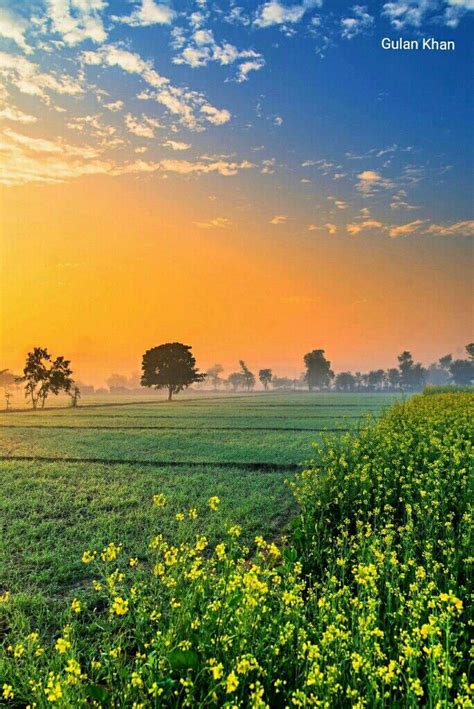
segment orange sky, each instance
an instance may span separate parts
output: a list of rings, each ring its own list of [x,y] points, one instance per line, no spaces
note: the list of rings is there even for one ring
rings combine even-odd
[[[93,177],[62,185],[6,187],[0,196],[1,217],[0,366],[18,371],[29,348],[40,345],[71,359],[78,379],[100,385],[112,371],[128,374],[139,369],[144,349],[174,339],[192,345],[201,369],[220,361],[230,371],[243,357],[253,369],[271,365],[278,374],[296,374],[302,371],[302,357],[308,349],[323,347],[337,370],[392,366],[399,351],[408,348],[426,364],[449,351],[458,354],[472,336],[469,240],[433,236],[390,239],[387,235],[329,235],[308,231],[297,220],[277,227],[268,223],[279,204],[260,198],[258,208],[252,208],[251,188],[238,177],[212,182],[178,177],[146,183],[125,178]],[[223,228],[201,225],[224,213],[230,224]]]

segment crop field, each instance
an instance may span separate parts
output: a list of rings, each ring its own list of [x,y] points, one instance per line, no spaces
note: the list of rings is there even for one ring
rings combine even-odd
[[[2,418],[3,453],[1,482],[0,689],[9,706],[68,709],[84,704],[105,707],[212,707],[268,709],[291,706],[363,707],[472,706],[472,688],[469,684],[468,622],[472,556],[471,535],[472,393],[417,396],[393,405],[393,397],[295,394],[239,397],[190,397],[169,405],[139,403],[8,414]]]
[[[285,483],[312,455],[311,443],[329,431],[341,433],[358,426],[369,415],[376,416],[396,398],[380,395],[273,394],[217,395],[187,394],[170,404],[157,397],[140,403],[126,398],[106,398],[71,409],[54,407],[43,411],[8,412],[1,415],[0,506],[2,529],[0,544],[0,586],[20,595],[28,608],[56,605],[88,580],[88,570],[80,561],[82,549],[89,545],[100,546],[117,537],[140,553],[145,553],[147,537],[156,530],[156,516],[149,503],[154,492],[164,492],[171,503],[159,521],[160,531],[172,532],[177,510],[203,506],[212,494],[222,498],[222,513],[218,519],[206,513],[200,518],[200,530],[215,539],[227,521],[244,523],[247,541],[251,542],[257,533],[275,539],[284,529],[295,510],[293,496]]]

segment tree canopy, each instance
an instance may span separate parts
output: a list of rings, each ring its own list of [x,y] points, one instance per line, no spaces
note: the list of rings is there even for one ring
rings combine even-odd
[[[68,393],[73,385],[72,372],[70,368],[70,361],[60,356],[54,360],[46,348],[36,347],[28,353],[22,376],[17,379],[25,384],[25,397],[30,399],[33,409],[37,408],[40,403],[43,409],[49,394],[57,395],[62,391]]]
[[[146,351],[143,356],[142,363],[142,373],[141,382],[142,386],[151,387],[157,389],[168,388],[168,399],[170,402],[173,396],[194,383],[203,381],[205,374],[200,372],[196,367],[196,361],[191,352],[191,346],[176,342],[159,345]]]
[[[334,376],[334,373],[331,369],[331,362],[326,359],[325,354],[325,350],[321,349],[317,349],[307,353],[304,357],[304,363],[306,367],[306,375],[305,377],[310,391],[315,388],[325,388],[329,386],[331,380]]]

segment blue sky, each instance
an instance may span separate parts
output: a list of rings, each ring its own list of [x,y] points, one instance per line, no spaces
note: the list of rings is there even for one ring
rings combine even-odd
[[[290,204],[300,228],[331,233],[342,229],[353,235],[372,228],[394,237],[413,232],[465,236],[472,233],[471,41],[474,0],[409,0],[360,4],[323,0],[240,2],[126,0],[33,0],[20,3],[0,0],[0,77],[4,86],[0,114],[4,168],[0,179],[8,186],[79,179],[89,174],[128,175],[145,179],[209,177],[208,184],[219,190],[218,179],[236,175],[238,189],[250,196],[258,189],[267,194],[269,206],[281,207],[273,226],[283,226],[291,219]],[[382,37],[413,39],[455,40],[456,51],[386,51],[380,45]],[[316,204],[320,221],[310,216]]]

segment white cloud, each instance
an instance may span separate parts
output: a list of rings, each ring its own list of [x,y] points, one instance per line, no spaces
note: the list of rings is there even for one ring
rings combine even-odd
[[[320,7],[322,3],[321,0],[304,0],[301,4],[285,5],[277,0],[270,0],[260,8],[254,21],[254,25],[261,28],[265,28],[277,25],[285,25],[297,23],[301,20],[307,11],[315,7]]]
[[[0,120],[7,120],[17,122],[24,124],[28,124],[33,123],[37,121],[36,117],[25,113],[17,108],[12,106],[7,106],[0,110]]]
[[[381,176],[378,172],[371,170],[365,170],[358,174],[358,180],[357,189],[365,195],[369,195],[379,189],[387,189],[393,187],[393,182]]]
[[[101,16],[102,11],[106,8],[107,4],[106,0],[46,0],[46,4],[53,31],[61,35],[64,42],[70,46],[74,46],[86,40],[90,40],[96,43],[103,43],[106,39],[106,34]]]
[[[169,139],[162,143],[163,146],[166,147],[170,148],[175,151],[185,151],[191,148],[191,144],[186,143],[172,140]]]
[[[385,229],[384,225],[379,221],[373,219],[369,219],[359,223],[346,224],[346,228],[349,233],[355,235],[366,229]]]
[[[283,125],[284,121],[282,117],[280,116],[276,116],[273,122],[274,124],[275,125],[279,127],[279,126]]]
[[[245,50],[240,50],[232,44],[225,42],[221,44],[217,43],[211,30],[200,28],[193,32],[188,44],[181,33],[179,44],[180,52],[173,60],[175,64],[186,64],[194,68],[204,67],[213,62],[225,66],[240,62],[238,69],[236,80],[240,83],[247,80],[250,72],[260,70],[265,64],[263,57],[257,52],[251,49]]]
[[[427,229],[427,233],[433,235],[450,237],[448,236],[474,237],[474,220],[467,220],[465,221],[461,221],[448,225],[433,224]]]
[[[239,83],[246,81],[250,72],[254,71],[258,71],[264,67],[265,63],[263,56],[255,59],[243,62],[239,65],[238,72],[236,80]]]
[[[163,3],[157,3],[152,0],[141,0],[140,5],[134,9],[131,15],[127,17],[112,17],[116,21],[127,24],[134,27],[142,27],[157,24],[170,25],[176,14],[172,8],[168,5]]]
[[[352,9],[353,16],[341,19],[341,34],[343,38],[350,39],[370,28],[374,22],[374,18],[367,12],[367,8],[365,6],[355,5]]]
[[[214,228],[228,228],[231,222],[228,218],[224,217],[219,217],[202,222],[194,222],[197,227],[205,229]]]
[[[205,114],[208,121],[214,125],[222,125],[226,123],[230,120],[231,116],[230,112],[225,109],[218,109],[213,106],[209,104],[205,104],[201,106],[200,111]]]
[[[391,237],[395,238],[399,236],[403,236],[409,234],[419,231],[421,226],[426,223],[426,220],[419,219],[403,225],[395,226],[391,227],[389,232]]]
[[[116,101],[103,104],[105,108],[113,112],[117,112],[122,110],[124,106],[124,102],[121,100],[116,100]]]
[[[12,40],[20,48],[27,53],[33,52],[31,48],[27,43],[24,36],[28,26],[27,20],[14,13],[10,9],[0,7],[0,37]]]
[[[203,94],[186,88],[175,87],[171,85],[169,79],[160,75],[154,68],[151,62],[143,59],[135,53],[116,45],[103,45],[99,50],[82,52],[82,59],[85,64],[95,66],[102,66],[119,67],[126,73],[139,75],[144,81],[156,91],[152,92],[148,91],[141,92],[137,97],[141,99],[155,100],[166,108],[171,114],[176,115],[182,124],[193,130],[200,130],[203,126],[203,120],[214,125],[221,125],[228,122],[231,116],[228,110],[217,108],[208,103]]]
[[[2,76],[18,89],[22,93],[39,97],[46,103],[50,103],[50,98],[47,91],[52,91],[59,94],[70,95],[76,95],[84,92],[80,81],[64,74],[59,77],[51,73],[43,73],[38,69],[38,65],[30,61],[24,57],[16,56],[4,52],[0,52],[0,76]]]
[[[335,224],[331,223],[327,223],[324,225],[328,231],[329,234],[331,235],[335,235],[337,232],[337,227]]]
[[[155,135],[155,129],[163,127],[158,119],[152,118],[153,117],[142,116],[141,120],[128,113],[125,117],[125,124],[129,132],[138,137],[152,139]]]
[[[287,215],[276,215],[271,219],[270,219],[269,223],[273,225],[280,225],[286,223],[287,219]]]

